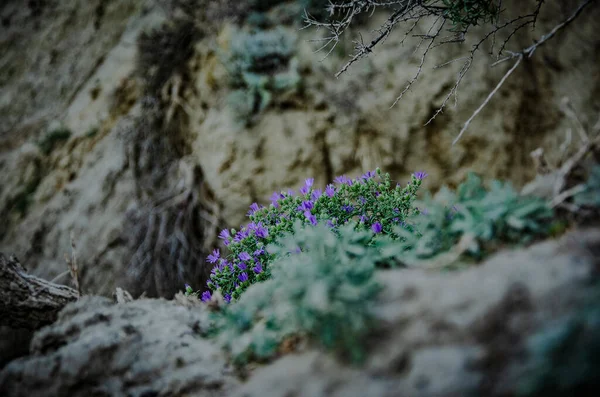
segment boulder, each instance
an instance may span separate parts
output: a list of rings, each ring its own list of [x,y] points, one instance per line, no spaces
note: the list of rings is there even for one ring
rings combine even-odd
[[[98,297],[85,297],[63,309],[57,322],[35,333],[29,356],[12,361],[0,373],[0,388],[6,396],[84,396],[89,395],[176,396],[180,395],[205,396],[229,395],[238,397],[317,396],[413,396],[418,397],[457,396],[540,396],[589,395],[598,385],[600,342],[600,229],[572,231],[559,240],[546,241],[525,249],[507,250],[498,253],[480,265],[464,271],[448,272],[400,269],[381,271],[377,276],[384,288],[376,307],[372,335],[364,341],[368,354],[362,366],[353,366],[308,344],[269,363],[250,365],[241,372],[233,372],[228,366],[226,356],[213,340],[204,338],[209,314],[205,306],[181,297],[173,301],[144,299],[120,304]]]

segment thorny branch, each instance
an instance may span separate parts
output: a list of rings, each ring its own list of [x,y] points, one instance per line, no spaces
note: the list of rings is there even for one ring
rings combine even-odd
[[[496,62],[493,66],[507,60],[517,58],[517,60],[511,68],[507,71],[498,84],[479,107],[471,116],[463,126],[457,137],[453,140],[453,145],[456,144],[468,127],[470,123],[481,111],[489,102],[493,96],[495,94],[525,57],[530,58],[538,47],[542,45],[555,35],[559,31],[573,21],[583,10],[586,6],[595,0],[587,0],[582,3],[579,6],[576,10],[568,19],[557,25],[548,33],[542,36],[539,41],[517,53],[512,53],[507,57]],[[512,36],[516,30],[508,36]],[[539,13],[539,5],[537,10]],[[504,49],[504,43],[502,47]]]
[[[425,60],[430,50],[438,46],[465,42],[468,31],[477,24],[478,20],[458,24],[449,12],[448,2],[439,0],[330,0],[327,10],[329,15],[329,21],[318,21],[309,14],[305,13],[305,28],[314,27],[327,30],[328,34],[324,38],[313,40],[325,43],[316,51],[321,51],[329,48],[324,58],[330,55],[333,50],[340,42],[344,33],[350,28],[354,20],[363,13],[372,13],[379,8],[391,10],[388,19],[374,32],[376,36],[366,45],[362,39],[354,41],[355,51],[334,76],[338,77],[345,72],[356,62],[372,53],[375,46],[383,42],[398,25],[410,21],[411,25],[406,31],[401,43],[407,38],[424,19],[432,17],[436,18],[426,35],[422,35],[415,51],[427,40],[428,44],[425,48],[415,75],[408,81],[406,86],[390,107],[395,105],[413,85],[422,73]],[[544,0],[539,0],[530,13],[501,22],[500,17],[503,10],[502,0],[496,0],[488,3],[496,12],[492,20],[487,20],[491,25],[491,29],[478,41],[473,45],[467,55],[444,63],[434,68],[444,67],[457,61],[463,61],[454,84],[448,91],[440,106],[426,124],[431,123],[444,109],[452,96],[456,104],[458,87],[469,70],[479,49],[487,40],[492,40],[490,54],[494,55],[497,36],[501,33],[507,34],[495,53],[496,58],[501,58],[507,45],[517,32],[529,26],[535,27]],[[532,45],[518,52],[508,52],[509,55],[495,62],[493,66],[508,60],[516,59],[515,63],[505,74],[497,85],[478,108],[465,123],[453,143],[459,140],[471,122],[487,104],[525,57],[531,57],[537,48],[544,44],[579,16],[583,9],[597,0],[584,0],[571,15]],[[451,23],[453,36],[447,39],[441,39],[442,29],[447,22]],[[440,27],[432,34],[432,30],[441,20]]]

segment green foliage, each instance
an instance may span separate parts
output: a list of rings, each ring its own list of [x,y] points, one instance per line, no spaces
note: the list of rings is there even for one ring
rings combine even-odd
[[[489,190],[484,188],[479,177],[471,173],[465,182],[459,186],[455,193],[443,187],[434,198],[428,197],[424,203],[426,207],[420,214],[410,218],[408,223],[394,230],[400,239],[399,243],[389,249],[395,252],[404,264],[416,265],[429,261],[453,248],[465,236],[472,237],[465,252],[475,258],[481,258],[485,251],[501,243],[524,243],[538,236],[548,235],[551,228],[550,222],[553,214],[546,202],[538,198],[521,196],[509,185],[496,181],[492,182]]]
[[[267,75],[277,71],[286,67],[293,55],[295,50],[295,39],[293,35],[283,28],[277,28],[270,30],[260,30],[251,33],[240,31],[233,38],[231,44],[231,53],[227,65],[230,69],[233,84],[247,84],[248,74],[263,75]]]
[[[211,291],[220,291],[226,301],[238,299],[250,285],[270,278],[270,268],[274,257],[264,250],[267,245],[278,242],[284,235],[295,232],[294,225],[298,220],[303,224],[317,225],[322,223],[335,230],[350,222],[355,221],[355,229],[362,231],[373,231],[377,234],[393,235],[393,228],[413,212],[412,205],[425,173],[415,173],[407,187],[392,183],[389,174],[382,174],[378,168],[377,172],[371,171],[353,180],[345,176],[335,178],[336,185],[330,183],[324,191],[313,188],[314,178],[307,179],[299,194],[275,192],[270,207],[261,207],[254,203],[250,208],[249,217],[251,222],[238,230],[223,230],[220,235],[229,250],[229,255],[221,257],[218,249],[207,260],[214,265],[208,286]],[[206,291],[202,296],[204,300],[209,300],[212,292]]]
[[[337,234],[324,225],[306,227],[297,222],[292,233],[280,240],[280,244],[269,246],[268,251],[277,257],[272,267],[272,279],[253,286],[246,293],[243,300],[228,305],[220,312],[216,313],[216,323],[215,332],[219,340],[232,355],[236,363],[242,364],[250,360],[264,360],[275,356],[284,340],[294,337],[304,337],[326,348],[347,356],[356,362],[362,358],[364,339],[372,325],[370,309],[379,290],[379,286],[374,280],[375,264],[380,257],[378,250],[367,245],[374,235],[368,231],[355,231],[355,225],[349,224],[341,228]],[[289,254],[298,246],[304,247],[305,252]]]
[[[595,165],[592,169],[587,181],[584,186],[585,186],[584,190],[578,194],[574,198],[575,204],[583,206],[600,207],[600,165]]]
[[[301,195],[275,193],[271,207],[251,206],[249,214],[252,223],[237,232],[224,230],[220,235],[232,251],[228,259],[220,258],[216,249],[209,261],[216,264],[208,287],[223,294],[228,304],[213,314],[213,323],[210,333],[231,355],[237,365],[270,359],[281,353],[286,342],[301,339],[324,347],[356,362],[364,358],[366,338],[372,329],[372,310],[380,287],[374,280],[375,269],[400,261],[408,266],[430,263],[440,256],[452,250],[464,236],[472,236],[466,251],[469,256],[480,258],[498,243],[521,243],[549,233],[553,214],[544,200],[521,196],[509,185],[494,180],[486,190],[479,178],[473,174],[453,192],[444,187],[434,198],[429,196],[425,201],[427,208],[414,210],[413,199],[426,173],[416,172],[407,186],[391,188],[390,177],[378,170],[353,180],[344,176],[336,178],[337,186],[330,185],[325,193],[312,189],[313,180],[309,179],[301,190]],[[204,301],[211,300],[211,293],[207,290],[201,295]],[[250,263],[255,263],[259,270],[250,271]],[[186,294],[195,294],[190,287],[186,285]]]
[[[441,0],[445,8],[443,13],[444,17],[450,20],[454,26],[453,30],[466,31],[469,27],[478,25],[481,23],[491,23],[498,17],[500,9],[496,1],[492,0]],[[428,3],[439,3],[439,0],[435,0]]]
[[[279,27],[271,30],[259,30],[252,32],[239,31],[232,39],[230,50],[223,61],[230,73],[230,84],[236,90],[229,95],[228,103],[238,118],[246,120],[261,112],[271,103],[273,96],[291,90],[297,90],[301,80],[298,70],[298,62],[293,58],[295,51],[295,36],[283,28]]]
[[[55,147],[59,144],[69,139],[71,132],[68,128],[64,127],[60,127],[52,130],[45,134],[37,143],[41,151],[46,155],[50,154]]]

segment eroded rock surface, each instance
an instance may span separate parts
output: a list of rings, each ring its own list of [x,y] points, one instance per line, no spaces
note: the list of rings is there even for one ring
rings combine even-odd
[[[597,386],[597,355],[600,351],[600,278],[600,229],[589,229],[570,233],[558,241],[547,241],[527,249],[501,252],[476,268],[452,273],[400,269],[379,272],[379,279],[385,288],[375,309],[377,321],[374,333],[366,342],[368,353],[364,366],[350,366],[327,354],[308,347],[249,371],[247,380],[236,379],[227,368],[225,356],[210,340],[201,338],[198,332],[208,323],[204,307],[188,307],[162,300],[142,300],[116,305],[104,298],[87,297],[63,309],[56,323],[38,332],[31,345],[31,356],[11,362],[0,374],[0,388],[10,396],[106,395],[159,396],[191,395],[195,396],[228,395],[239,397],[316,396],[416,396],[420,397],[473,396],[540,396],[587,395]]]
[[[593,356],[600,346],[600,306],[596,300],[599,293],[600,229],[571,233],[559,242],[551,241],[534,246],[526,250],[500,253],[476,268],[453,274],[430,273],[419,270],[397,270],[381,272],[379,278],[386,288],[376,309],[379,319],[385,324],[382,330],[369,341],[372,347],[365,368],[353,368],[340,364],[327,355],[313,352],[283,358],[257,371],[234,395],[238,397],[315,396],[417,396],[421,397],[464,396],[563,396],[590,391],[598,385],[594,373],[599,367]],[[570,364],[571,372],[562,372],[562,382],[555,377]]]
[[[0,378],[0,388],[6,396],[175,396],[179,395],[218,396],[226,395],[237,382],[232,376],[228,375],[224,358],[219,349],[208,341],[199,337],[200,327],[206,320],[205,312],[197,308],[192,309],[162,300],[142,300],[116,305],[108,299],[97,297],[86,297],[62,311],[57,322],[36,334],[31,345],[31,355],[8,365]]]

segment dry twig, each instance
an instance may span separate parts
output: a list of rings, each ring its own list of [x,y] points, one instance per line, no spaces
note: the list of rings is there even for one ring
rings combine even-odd
[[[33,330],[52,323],[56,320],[58,313],[65,305],[78,299],[78,292],[71,288],[63,285],[59,285],[28,274],[16,257],[7,258],[0,253],[0,314],[0,325],[5,325],[16,328],[25,328]]]
[[[331,19],[326,22],[318,21],[309,14],[305,14],[305,28],[310,26],[327,30],[330,34],[321,39],[313,40],[325,42],[317,51],[325,50],[329,46],[325,58],[330,55],[354,20],[362,13],[373,13],[375,9],[387,8],[392,10],[388,18],[375,32],[375,37],[366,45],[362,39],[355,41],[355,51],[334,76],[338,77],[345,72],[356,62],[372,53],[375,46],[383,42],[399,24],[409,21],[413,22],[401,42],[410,34],[425,17],[434,17],[443,19],[442,26],[450,18],[447,12],[448,8],[438,1],[412,0],[347,0],[338,2],[330,1],[327,9]],[[495,7],[499,12],[492,22],[492,28],[477,42],[472,47],[468,55],[443,63],[435,68],[446,66],[458,60],[464,60],[454,85],[450,88],[442,103],[427,122],[426,125],[432,122],[444,109],[450,99],[454,96],[455,100],[459,85],[470,69],[477,52],[486,41],[492,40],[491,52],[493,54],[497,35],[501,32],[509,32],[496,53],[498,59],[502,56],[508,43],[517,32],[529,26],[534,27],[544,1],[539,1],[530,13],[500,23],[499,18],[502,11],[502,0],[495,0]],[[534,44],[518,52],[513,52],[496,62],[492,66],[513,59],[517,60],[483,102],[465,123],[452,144],[456,144],[468,127],[471,122],[491,100],[524,58],[532,56],[536,50],[577,18],[585,8],[597,0],[584,0],[568,18],[554,27],[551,31],[544,35]],[[393,103],[392,108],[413,85],[421,74],[426,57],[430,49],[442,45],[464,42],[471,24],[459,29],[452,38],[437,42],[441,34],[441,28],[432,34],[431,31],[436,21],[428,33],[422,36],[417,48],[426,40],[430,41],[423,54],[415,75],[408,81],[407,85]],[[458,26],[453,21],[454,29]]]
[[[79,280],[79,270],[77,262],[76,249],[75,241],[73,232],[70,233],[71,251],[71,258],[65,253],[65,260],[69,269],[75,288],[80,296],[82,296],[82,293]]]
[[[489,102],[494,95],[525,57],[531,57],[537,48],[544,44],[558,32],[574,20],[582,12],[584,8],[595,0],[585,0],[568,19],[557,25],[548,33],[542,36],[540,40],[531,46],[526,48],[519,52],[513,53],[509,56],[496,62],[492,66],[511,59],[517,58],[515,64],[511,67],[484,101],[465,123],[458,135],[453,141],[452,145],[456,144],[468,127],[470,123],[481,111]]]

